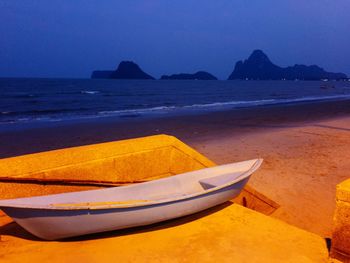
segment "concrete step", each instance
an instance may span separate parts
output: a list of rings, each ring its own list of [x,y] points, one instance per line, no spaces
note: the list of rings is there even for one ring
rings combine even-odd
[[[117,262],[296,262],[300,263],[307,262],[328,262],[328,252],[325,241],[322,237],[313,234],[239,205],[228,202],[222,205],[194,215],[162,223],[156,225],[92,235],[84,237],[63,241],[48,242],[39,240],[28,234],[15,223],[9,223],[3,220],[4,225],[0,227],[1,242],[0,257],[2,262],[109,262],[113,260]]]

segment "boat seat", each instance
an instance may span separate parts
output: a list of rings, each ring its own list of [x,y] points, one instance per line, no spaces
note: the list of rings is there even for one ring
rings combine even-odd
[[[202,187],[206,190],[212,188],[229,183],[230,182],[241,175],[243,173],[239,172],[235,172],[237,173],[233,173],[229,176],[226,174],[224,174],[212,177],[202,179],[198,181]]]

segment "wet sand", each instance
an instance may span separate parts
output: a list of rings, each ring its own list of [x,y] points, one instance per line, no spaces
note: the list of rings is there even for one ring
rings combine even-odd
[[[350,101],[316,103],[262,107],[192,115],[142,119],[132,118],[120,120],[112,119],[98,120],[75,123],[55,123],[11,131],[8,127],[0,132],[0,158],[9,157],[29,153],[61,148],[143,136],[164,133],[176,136],[219,164],[260,157],[265,159],[262,168],[249,180],[252,186],[281,205],[281,206],[272,216],[291,224],[328,238],[332,229],[332,218],[335,201],[335,185],[349,177],[350,163]]]

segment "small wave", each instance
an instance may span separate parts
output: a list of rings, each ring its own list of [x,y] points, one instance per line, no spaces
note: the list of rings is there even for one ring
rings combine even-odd
[[[91,95],[101,93],[98,91],[91,91],[87,90],[83,90],[79,92],[82,94],[90,94]]]
[[[273,99],[268,99],[264,100],[260,100],[244,101],[233,101],[223,102],[219,102],[204,104],[195,104],[191,105],[183,106],[183,108],[210,108],[214,107],[231,106],[245,106],[243,105],[250,106],[254,106],[263,105],[275,102],[277,100]]]
[[[129,113],[138,113],[163,112],[169,112],[178,110],[195,109],[210,109],[214,108],[218,109],[231,108],[239,108],[257,106],[271,105],[284,104],[288,104],[304,102],[311,102],[333,100],[350,99],[350,95],[333,95],[331,96],[312,96],[299,98],[281,99],[268,99],[262,100],[240,101],[236,101],[218,102],[203,104],[197,104],[181,106],[161,106],[149,108],[139,109],[130,109],[111,111],[102,111],[97,114],[102,115],[115,115]]]
[[[173,110],[174,110],[180,107],[172,106],[161,106],[157,107],[147,108],[131,109],[119,110],[106,111],[102,111],[98,112],[98,115],[102,115],[107,116],[123,114],[128,113],[138,113],[143,114],[141,113],[155,112]]]
[[[268,105],[285,104],[289,104],[302,102],[325,101],[329,100],[350,99],[350,95],[335,95],[331,96],[312,96],[300,98],[282,99],[268,99],[262,100],[240,101],[235,101],[219,102],[203,104],[197,104],[181,106],[161,106],[149,108],[130,109],[109,111],[102,111],[98,113],[98,115],[109,116],[122,114],[129,113],[137,113],[142,114],[156,112],[172,112],[177,110],[200,109],[210,109],[217,108],[215,109],[234,108],[240,108],[247,107]]]
[[[91,95],[100,93],[100,91],[92,90],[78,90],[74,91],[75,90],[71,91],[59,91],[54,94],[61,95],[74,95],[85,94],[89,94]]]
[[[235,101],[217,102],[202,104],[197,104],[178,106],[160,106],[148,108],[125,109],[117,110],[108,110],[96,112],[91,112],[91,109],[85,108],[57,109],[38,110],[28,111],[18,111],[14,112],[10,111],[2,111],[1,114],[6,119],[2,120],[0,118],[0,123],[9,123],[35,121],[58,121],[78,119],[90,119],[104,117],[111,117],[115,116],[124,117],[136,117],[149,114],[160,114],[184,112],[211,111],[239,108],[245,108],[257,106],[302,103],[322,101],[341,100],[350,99],[350,94],[340,94],[342,95],[318,96],[311,96],[295,98],[281,99],[268,99],[244,101]],[[8,117],[12,116],[10,121]]]
[[[350,94],[341,94],[339,95],[320,96],[310,96],[298,98],[287,99],[283,99],[275,100],[278,102],[275,104],[299,103],[297,102],[315,102],[320,101],[339,100],[343,100],[350,99]]]

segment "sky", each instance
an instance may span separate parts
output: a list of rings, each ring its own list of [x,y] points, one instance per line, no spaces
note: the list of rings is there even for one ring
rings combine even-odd
[[[233,69],[236,62],[247,58],[254,49],[262,49],[275,64],[282,66],[298,64],[316,64],[329,71],[342,72],[350,75],[350,0],[344,0],[195,0],[128,0],[124,1],[112,0],[0,0],[0,77],[42,77],[65,78],[89,78],[92,71],[96,69],[105,70],[115,69],[121,60],[133,60],[147,73],[157,78],[164,74],[184,73],[193,73],[199,70],[205,70],[225,80]]]

